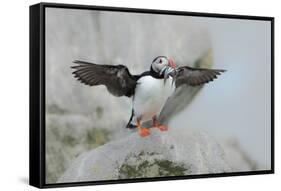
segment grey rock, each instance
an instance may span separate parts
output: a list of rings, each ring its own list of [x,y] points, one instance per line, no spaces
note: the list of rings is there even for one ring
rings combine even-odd
[[[143,138],[139,136],[136,132],[119,140],[113,141],[86,152],[76,158],[62,176],[58,179],[58,183],[67,182],[122,179],[148,177],[174,176],[196,174],[205,174],[229,172],[235,172],[243,170],[252,170],[252,165],[250,160],[246,160],[244,155],[239,148],[226,142],[220,142],[206,133],[190,129],[190,131],[180,132],[175,129],[171,129],[166,132],[161,132],[157,129],[152,129],[150,136]]]

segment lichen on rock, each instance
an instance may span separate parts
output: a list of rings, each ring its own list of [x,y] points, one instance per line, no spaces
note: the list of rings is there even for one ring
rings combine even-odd
[[[188,173],[188,169],[186,168],[184,164],[176,164],[171,161],[164,159],[157,159],[158,154],[160,153],[151,152],[153,153],[143,151],[136,155],[128,155],[125,160],[123,164],[119,167],[118,172],[119,172],[118,179],[140,178],[154,177],[165,176],[180,176],[184,175]]]
[[[175,129],[171,129],[167,132],[161,132],[157,129],[152,129],[150,136],[143,138],[139,136],[137,132],[115,141],[110,142],[84,153],[77,157],[63,175],[59,178],[58,182],[68,182],[106,180],[139,178],[172,176],[179,176],[195,174],[205,174],[242,171],[252,170],[251,163],[245,159],[240,150],[231,146],[227,147],[227,142],[219,142],[209,135],[201,131],[189,129],[190,131],[181,132]],[[230,159],[235,157],[235,161]]]
[[[87,118],[83,116],[69,114],[63,113],[64,114],[52,113],[47,113],[46,118],[46,123],[48,127],[46,131],[46,182],[49,183],[56,182],[57,180],[68,167],[73,159],[78,155],[90,149],[92,149],[107,142],[109,139],[109,134],[108,130],[100,128],[95,127],[91,121]],[[80,129],[76,128],[78,123]]]

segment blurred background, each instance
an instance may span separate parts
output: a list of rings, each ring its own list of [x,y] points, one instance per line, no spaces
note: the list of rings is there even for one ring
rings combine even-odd
[[[83,152],[131,133],[124,128],[129,119],[131,110],[131,100],[125,97],[119,98],[110,95],[104,87],[88,87],[78,82],[73,76],[70,68],[73,60],[77,59],[94,62],[98,64],[122,64],[127,66],[133,75],[149,69],[152,59],[159,55],[166,55],[174,58],[178,65],[194,65],[198,59],[207,58],[212,67],[227,70],[218,80],[205,86],[196,95],[190,104],[181,112],[170,120],[170,127],[183,131],[191,129],[200,129],[220,139],[232,140],[241,147],[253,162],[256,170],[264,170],[270,168],[270,69],[270,22],[261,21],[196,17],[160,15],[82,10],[47,8],[46,13],[46,159],[47,183],[56,182],[59,176],[63,173],[74,158]]]

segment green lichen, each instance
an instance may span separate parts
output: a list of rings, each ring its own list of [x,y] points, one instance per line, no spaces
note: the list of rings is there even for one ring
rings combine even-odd
[[[109,141],[110,132],[104,129],[93,127],[86,130],[86,135],[82,137],[74,134],[64,133],[60,132],[61,127],[59,123],[53,122],[49,122],[46,132],[47,137],[46,146],[46,183],[53,183],[57,181],[58,177],[60,177],[70,163],[75,157],[84,152],[90,149],[96,148],[97,146],[102,145]]]
[[[118,177],[119,179],[138,178],[152,177],[173,176],[181,176],[186,174],[189,170],[182,164],[175,163],[166,159],[159,159],[161,158],[159,154],[157,153],[141,152],[137,155],[133,155],[127,156],[127,157],[124,162],[119,168],[119,172]]]
[[[103,114],[103,108],[98,106],[96,109],[96,114],[99,119],[102,118]]]
[[[155,164],[159,166],[159,175],[162,176],[183,176],[187,170],[183,165],[177,165],[174,163],[168,160],[155,160]]]
[[[63,144],[68,145],[72,147],[78,144],[80,142],[73,137],[69,136],[64,136],[63,138],[62,136],[62,140]]]
[[[69,113],[66,111],[68,110],[66,110],[63,108],[62,108],[59,106],[55,104],[52,104],[48,105],[46,109],[47,109],[47,113],[52,114],[57,114],[61,115]]]
[[[102,145],[109,141],[110,132],[107,130],[105,129],[93,128],[89,130],[88,129],[86,138],[85,143],[87,145],[87,149],[91,149],[96,147],[100,145]]]

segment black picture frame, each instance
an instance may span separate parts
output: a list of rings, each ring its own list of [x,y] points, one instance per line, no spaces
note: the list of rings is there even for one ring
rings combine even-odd
[[[93,6],[85,5],[62,4],[52,3],[40,3],[35,5],[30,6],[30,87],[30,134],[29,175],[29,184],[36,187],[41,188],[93,185],[106,184],[125,183],[172,180],[184,179],[205,178],[217,177],[236,176],[248,175],[269,174],[274,173],[274,17],[267,17],[243,15],[233,15],[227,14],[205,13],[190,12],[176,11],[128,8],[114,7]],[[258,20],[267,21],[271,21],[271,169],[269,170],[242,172],[221,173],[215,174],[206,174],[182,176],[170,177],[141,178],[135,179],[110,180],[102,181],[77,182],[46,184],[45,180],[46,176],[45,171],[45,9],[49,7],[56,8],[91,10],[114,11],[123,12],[146,13],[154,14],[177,15],[204,17],[226,18],[235,19]]]

